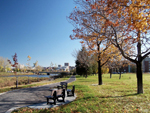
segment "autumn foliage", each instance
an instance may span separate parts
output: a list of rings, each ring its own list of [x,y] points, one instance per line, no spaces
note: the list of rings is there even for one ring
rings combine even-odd
[[[9,59],[8,61],[11,65],[12,67],[17,68],[18,64],[17,55],[16,52],[14,56],[12,56],[13,58],[14,63],[13,65]],[[16,76],[16,88],[18,88],[18,77]],[[14,69],[15,76],[16,74],[16,72]]]
[[[138,93],[143,93],[142,65],[141,64],[142,60],[147,57],[150,53],[150,46],[149,48],[150,40],[150,33],[149,35],[150,29],[150,1],[148,0],[74,0],[77,5],[73,12],[72,12],[68,18],[69,20],[74,26],[73,34],[69,37],[73,40],[75,39],[79,39],[81,40],[81,44],[85,46],[85,45],[90,49],[88,53],[97,53],[99,57],[98,56],[98,60],[105,58],[111,54],[112,57],[112,51],[111,49],[115,46],[116,50],[120,50],[119,51],[125,59],[127,59],[136,64],[137,68],[137,81]],[[106,55],[102,56],[100,56],[104,53]],[[111,48],[110,50],[108,49]],[[103,61],[105,60],[100,60]]]
[[[15,55],[11,57],[13,57],[14,64],[13,65],[9,59],[8,61],[11,65],[12,67],[17,68],[18,64],[17,58],[17,54],[15,52]]]

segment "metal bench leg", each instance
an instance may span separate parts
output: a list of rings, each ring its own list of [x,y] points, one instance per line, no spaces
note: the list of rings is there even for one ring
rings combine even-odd
[[[65,97],[61,97],[63,98],[63,103],[65,98]]]
[[[73,94],[74,97],[74,91],[72,92]]]
[[[56,99],[54,99],[54,105],[56,105]]]
[[[49,102],[49,98],[47,98],[47,106]]]

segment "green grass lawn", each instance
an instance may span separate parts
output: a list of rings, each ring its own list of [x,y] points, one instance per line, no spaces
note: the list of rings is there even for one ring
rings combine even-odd
[[[23,108],[19,109],[18,113],[26,112],[27,113],[32,113],[30,112],[37,113],[50,113],[48,112],[57,113],[85,113],[133,113],[146,112],[150,112],[150,81],[150,74],[144,74],[143,76],[143,80],[144,94],[137,94],[137,90],[136,75],[134,74],[122,74],[122,77],[119,81],[119,75],[117,74],[113,74],[111,79],[110,80],[109,74],[103,74],[103,85],[97,85],[98,83],[98,76],[88,76],[88,78],[80,77],[81,76],[76,76],[76,81],[69,84],[70,89],[74,84],[75,86],[77,96],[76,100],[66,105],[50,109],[42,109],[38,110],[38,109]]]

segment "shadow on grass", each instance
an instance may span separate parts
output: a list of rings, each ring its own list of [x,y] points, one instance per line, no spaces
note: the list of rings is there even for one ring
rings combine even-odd
[[[96,97],[103,98],[117,98],[122,97],[135,96],[139,95],[141,94],[134,93],[133,94],[129,94],[120,96],[98,96]]]
[[[91,80],[80,80],[80,82],[91,82]],[[93,82],[95,82],[94,80]]]
[[[76,97],[78,98],[73,101],[75,102],[80,101],[81,102],[85,102],[86,99],[86,102],[91,102],[96,101],[94,102],[99,101],[99,103],[102,103],[108,101],[104,99],[110,99],[109,102],[114,102],[113,98],[120,98],[124,97],[133,96],[140,95],[136,93],[133,94],[129,94],[120,96],[86,96],[82,98],[80,98]]]

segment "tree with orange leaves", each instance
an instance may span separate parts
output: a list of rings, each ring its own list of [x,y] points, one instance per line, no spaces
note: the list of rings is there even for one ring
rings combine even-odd
[[[98,66],[98,85],[102,85],[102,73],[101,69],[113,55],[114,54],[116,50],[109,40],[106,37],[106,32],[107,32],[105,28],[105,23],[102,18],[96,17],[93,15],[92,11],[94,7],[91,8],[91,6],[90,2],[88,2],[89,0],[86,1],[82,0],[83,1],[76,0],[77,5],[78,4],[82,3],[81,8],[75,7],[74,11],[72,12],[68,18],[70,22],[74,25],[75,29],[74,27],[73,34],[69,36],[72,40],[77,39],[81,39],[80,43],[84,46],[89,50],[89,54],[96,54],[97,58]],[[79,10],[82,9],[84,10]],[[97,21],[100,20],[102,21]],[[100,26],[101,25],[103,26]]]
[[[147,57],[150,53],[150,45],[149,47],[150,41],[150,0],[92,0],[84,1],[86,0],[81,0],[82,4],[86,5],[91,6],[91,10],[88,15],[90,15],[95,18],[98,22],[104,22],[99,26],[104,27],[104,28],[106,32],[106,38],[111,41],[111,42],[120,52],[124,58],[136,64],[137,88],[137,92],[138,94],[143,93],[143,85],[142,66],[141,62],[142,64],[143,59]],[[105,23],[105,27],[104,25],[103,23]]]

